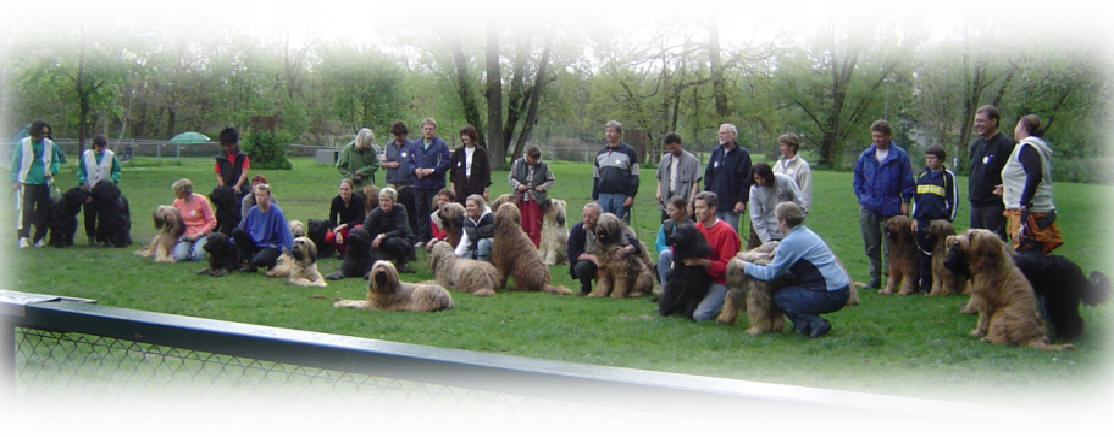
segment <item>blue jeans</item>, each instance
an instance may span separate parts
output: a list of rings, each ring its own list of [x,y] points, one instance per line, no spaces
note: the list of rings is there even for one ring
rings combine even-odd
[[[721,211],[717,210],[715,213],[716,218],[720,219],[724,221],[728,224],[738,233],[738,228],[741,214],[734,213],[730,210],[725,211]]]
[[[467,247],[461,256],[463,258],[474,259],[482,261],[491,262],[491,255],[493,244],[493,238],[483,238],[478,241],[475,250]]]
[[[710,283],[708,294],[698,305],[694,311],[693,318],[696,321],[709,320],[717,317],[721,311],[724,300],[727,290],[724,284],[720,284]]]
[[[628,196],[623,194],[600,193],[598,201],[603,212],[605,213],[609,212],[614,214],[626,223],[630,224],[630,219],[629,208],[623,206]]]
[[[673,257],[671,249],[668,248],[661,251],[659,254],[657,265],[659,280],[663,288],[666,283],[667,277],[672,270],[672,265]]]
[[[204,247],[207,236],[203,236],[195,241],[190,241],[183,235],[178,241],[172,249],[172,254],[175,261],[199,261],[205,259],[205,254]]]
[[[823,292],[808,289],[798,286],[790,286],[775,291],[773,298],[775,306],[789,317],[797,332],[809,332],[812,323],[821,319],[818,314],[834,312],[840,309],[846,304],[849,294],[849,287],[844,287],[837,290],[831,290]]]

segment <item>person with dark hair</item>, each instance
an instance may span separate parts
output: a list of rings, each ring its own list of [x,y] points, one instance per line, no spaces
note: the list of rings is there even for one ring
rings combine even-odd
[[[383,188],[379,193],[379,206],[366,217],[363,227],[372,239],[370,252],[373,260],[389,260],[393,262],[399,272],[408,273],[414,273],[413,268],[407,265],[412,249],[412,242],[413,236],[408,225],[407,212],[404,206],[396,204],[397,198],[397,192],[391,188]]]
[[[625,222],[629,224],[631,220],[630,211],[639,187],[638,161],[636,152],[631,146],[621,141],[622,137],[622,128],[620,123],[614,119],[605,124],[605,132],[606,144],[598,152],[593,163],[593,182],[592,199],[598,202],[603,211],[613,213]]]
[[[93,148],[85,150],[81,160],[78,165],[77,175],[78,183],[84,190],[89,191],[99,182],[106,180],[118,185],[121,177],[121,166],[112,150],[107,148],[107,138],[102,134],[96,134],[93,139]],[[91,196],[86,199],[84,206],[83,223],[90,247],[95,246],[95,234],[98,210],[96,204]]]
[[[51,139],[51,126],[42,120],[38,120],[32,123],[28,136],[21,139],[14,151],[11,162],[11,175],[12,191],[20,190],[22,203],[17,220],[19,249],[32,246],[41,247],[45,246],[44,238],[48,230],[49,200],[49,183],[64,158],[59,147]],[[32,224],[36,228],[33,238],[29,240],[30,232]]]
[[[888,218],[899,214],[908,216],[908,205],[915,191],[915,183],[907,152],[891,140],[892,132],[887,121],[878,119],[870,127],[872,144],[861,153],[855,165],[853,175],[853,190],[857,197],[860,208],[859,221],[866,253],[870,263],[870,277],[869,288],[881,288],[882,256],[884,225]],[[889,251],[888,241],[885,245],[885,253]]]
[[[693,320],[698,321],[713,319],[720,313],[726,293],[726,265],[739,252],[740,242],[737,232],[721,219],[717,217],[716,210],[719,203],[716,193],[709,191],[704,191],[697,194],[694,203],[694,208],[697,220],[696,228],[703,234],[711,249],[706,257],[697,259],[685,259],[679,260],[687,266],[702,266],[711,279],[707,294],[697,306],[693,313]]]
[[[995,193],[996,187],[1002,184],[1002,170],[1013,151],[1014,143],[1008,136],[999,130],[1000,113],[997,107],[990,105],[984,105],[975,110],[974,127],[978,137],[971,145],[969,149],[970,168],[968,186],[968,195],[970,206],[969,226],[973,229],[987,229],[998,234],[1003,241],[1007,240],[1002,196]]]
[[[927,147],[925,151],[925,167],[918,175],[915,195],[913,196],[912,230],[915,234],[918,247],[921,253],[919,282],[921,291],[927,293],[931,291],[932,285],[931,263],[932,251],[936,243],[935,236],[928,231],[931,220],[946,219],[949,223],[954,221],[957,211],[958,190],[953,173],[945,167],[946,153],[942,145],[934,144]]]
[[[1014,139],[1018,141],[1001,172],[1003,185],[996,191],[1002,195],[1007,219],[1007,231],[1017,253],[1049,254],[1064,243],[1056,222],[1056,209],[1053,201],[1052,158],[1053,151],[1042,138],[1044,130],[1039,116],[1030,113],[1019,120],[1014,132]]]
[[[774,173],[771,167],[765,163],[758,163],[753,166],[751,178],[752,182],[749,193],[750,205],[749,209],[750,219],[754,230],[748,243],[748,250],[770,241],[780,241],[784,236],[778,228],[774,209],[779,202],[790,201],[796,203],[807,215],[807,211],[803,206],[802,195],[794,180],[783,174]]]
[[[771,170],[776,174],[784,174],[795,181],[801,194],[799,205],[806,215],[811,202],[812,187],[811,180],[811,172],[809,163],[799,156],[800,137],[792,132],[778,137],[778,147],[781,155]]]
[[[541,161],[542,155],[540,148],[531,145],[526,151],[524,157],[515,160],[508,175],[508,182],[513,192],[516,196],[516,203],[521,213],[521,226],[536,247],[540,244],[543,219],[544,214],[542,204],[546,201],[548,191],[554,183],[555,179],[547,164]]]
[[[658,182],[655,197],[662,211],[662,220],[668,220],[667,201],[674,196],[679,196],[691,204],[698,189],[701,178],[699,169],[700,163],[693,154],[683,149],[681,136],[673,132],[669,132],[663,137],[666,151],[662,156],[655,176]]]
[[[457,199],[464,199],[473,194],[480,194],[486,201],[489,197],[488,189],[491,184],[491,168],[486,149],[479,144],[478,132],[471,124],[465,124],[459,131],[462,146],[454,149],[450,159],[449,170],[450,186],[453,190]]]
[[[364,128],[359,130],[354,140],[343,148],[338,155],[336,166],[342,177],[350,180],[353,191],[359,191],[368,183],[376,183],[376,172],[380,166],[379,149],[375,142],[375,135],[371,129]]]
[[[433,218],[437,216],[441,207],[447,203],[456,201],[455,196],[452,190],[448,188],[442,188],[434,198],[434,202],[432,210],[429,217],[431,230],[431,239],[426,242],[424,246],[426,250],[432,250],[433,245],[439,241],[446,241],[448,237],[447,229],[441,229]]]
[[[481,195],[474,194],[467,197],[465,204],[466,215],[462,225],[462,236],[454,252],[457,257],[479,260],[489,262],[493,261],[491,255],[493,245],[494,229],[494,215],[490,207],[486,205]]]
[[[246,273],[255,272],[258,266],[270,270],[275,266],[277,259],[282,252],[289,252],[293,245],[293,238],[290,232],[289,225],[281,208],[270,202],[271,188],[268,184],[263,183],[255,186],[252,193],[256,198],[256,205],[251,208],[238,227],[234,229],[231,236],[239,251],[242,259],[248,262],[238,270]]]
[[[661,223],[655,242],[655,251],[658,255],[657,268],[659,283],[664,287],[673,262],[673,256],[671,248],[673,244],[672,234],[680,225],[694,223],[690,218],[689,207],[689,201],[679,196],[675,195],[668,199],[665,204],[668,217]]]
[[[718,218],[724,221],[738,232],[740,216],[744,213],[748,201],[751,169],[752,163],[749,152],[736,141],[738,133],[736,126],[728,122],[720,125],[717,135],[719,144],[713,151],[704,173],[704,190],[716,193],[718,204],[715,209]]]
[[[416,178],[415,201],[416,211],[406,211],[413,212],[418,218],[415,233],[418,246],[432,237],[430,225],[428,221],[422,219],[430,214],[434,198],[439,190],[445,187],[445,173],[449,169],[450,155],[448,147],[442,139],[436,136],[436,122],[431,118],[425,118],[422,122],[422,139],[414,143],[410,160],[410,166]]]
[[[340,255],[345,254],[347,247],[346,240],[351,230],[362,227],[365,217],[365,200],[361,194],[355,191],[353,182],[349,178],[345,178],[340,181],[337,188],[338,194],[331,201],[329,216],[329,222],[330,230],[326,232],[324,240],[335,248]]]
[[[219,136],[222,149],[222,153],[215,156],[215,169],[217,185],[229,186],[235,190],[238,196],[245,195],[244,186],[250,166],[249,157],[238,148],[239,133],[235,128],[229,127],[221,131]]]
[[[741,260],[744,273],[761,280],[770,281],[790,271],[795,278],[795,284],[773,291],[774,305],[790,319],[796,332],[815,338],[822,336],[831,329],[831,323],[818,315],[837,311],[845,306],[850,295],[850,279],[827,244],[814,232],[803,225],[804,215],[794,202],[782,202],[775,207],[775,214],[778,225],[785,237],[778,245],[774,259],[765,267]]]
[[[407,139],[408,127],[403,122],[396,122],[392,126],[390,131],[394,140],[386,144],[384,150],[384,156],[381,165],[386,170],[386,187],[394,189],[397,194],[398,203],[402,204],[409,213],[416,211],[415,200],[415,185],[416,178],[410,163],[414,152],[413,143]],[[409,226],[411,230],[417,229],[417,214],[408,214]]]

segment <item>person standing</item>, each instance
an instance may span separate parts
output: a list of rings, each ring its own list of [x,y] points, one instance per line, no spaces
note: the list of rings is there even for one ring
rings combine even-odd
[[[107,146],[107,138],[102,134],[96,134],[93,139],[93,149],[86,149],[78,166],[77,176],[78,182],[84,190],[89,191],[99,182],[107,180],[115,184],[119,183],[121,176],[121,166],[115,155]],[[84,206],[83,223],[90,247],[95,245],[95,232],[98,212],[95,201],[90,197],[86,199]]]
[[[997,107],[990,105],[984,105],[975,110],[974,127],[978,137],[971,145],[969,149],[970,168],[968,186],[968,194],[970,205],[969,227],[973,229],[988,229],[997,234],[1003,241],[1007,240],[1002,194],[995,194],[996,187],[1002,184],[1002,171],[1014,148],[1014,142],[999,130],[1000,113]]]
[[[417,228],[415,234],[418,246],[432,237],[430,225],[427,221],[421,219],[429,216],[436,195],[445,185],[445,174],[449,167],[450,159],[449,149],[444,141],[436,135],[436,122],[431,118],[425,118],[422,122],[422,139],[415,143],[411,154],[410,165],[416,178],[415,201],[415,211],[406,211],[417,216]]]
[[[655,176],[658,182],[655,197],[662,211],[662,221],[668,219],[667,201],[674,196],[678,196],[685,200],[687,204],[691,204],[699,187],[700,176],[699,171],[699,162],[693,154],[683,149],[681,137],[674,132],[669,132],[664,137],[666,153],[662,156]]]
[[[1025,253],[1047,254],[1064,244],[1056,222],[1056,210],[1053,200],[1052,151],[1042,138],[1044,130],[1040,117],[1030,113],[1019,120],[1014,132],[1014,137],[1017,143],[1002,171],[1002,186],[999,192],[1002,196],[1007,220],[1007,230],[1016,252]]]
[[[18,226],[19,248],[38,247],[45,246],[44,238],[48,230],[49,200],[49,181],[58,170],[59,164],[63,159],[60,149],[50,138],[51,126],[42,120],[36,120],[31,126],[28,137],[21,139],[12,156],[11,167],[12,192],[19,190],[22,202],[17,222]],[[35,227],[33,238],[29,240],[31,225]]]
[[[176,197],[171,205],[178,210],[185,228],[172,250],[172,255],[175,261],[196,261],[205,259],[204,247],[207,236],[216,226],[216,219],[208,199],[203,195],[193,192],[192,182],[186,178],[182,178],[173,183],[171,188]]]
[[[804,159],[799,156],[800,139],[798,135],[791,133],[778,137],[778,145],[781,156],[772,168],[774,174],[784,174],[796,182],[801,195],[798,203],[803,212],[807,216],[811,200],[812,190],[810,165]]]
[[[403,122],[395,122],[390,129],[394,140],[386,144],[381,166],[386,170],[386,185],[396,191],[398,203],[404,206],[408,212],[409,228],[413,230],[417,228],[417,216],[412,212],[416,211],[415,202],[415,185],[416,177],[410,164],[414,151],[413,143],[407,139],[408,129]]]
[[[376,172],[380,166],[379,149],[375,142],[375,135],[371,129],[365,128],[359,130],[353,142],[345,146],[339,153],[336,166],[342,177],[350,180],[352,184],[352,190],[358,192],[368,183],[376,183]]]
[[[637,154],[631,146],[621,141],[622,135],[621,125],[618,121],[612,120],[605,124],[605,133],[606,145],[600,149],[595,158],[593,165],[593,184],[592,199],[598,201],[603,212],[610,212],[621,218],[625,223],[630,223],[630,211],[637,193],[639,182]]]
[[[540,243],[543,219],[542,203],[546,201],[548,191],[555,181],[554,177],[547,164],[542,162],[542,154],[539,148],[535,146],[531,146],[526,149],[525,157],[515,160],[508,175],[508,182],[513,192],[516,196],[516,203],[520,210],[522,227],[536,248]]]
[[[705,170],[704,179],[704,190],[716,193],[718,203],[715,208],[717,216],[738,232],[739,220],[745,210],[749,195],[750,177],[752,162],[748,151],[736,143],[737,129],[733,124],[725,123],[720,125],[717,135],[719,144],[714,150]]]
[[[881,286],[883,234],[885,221],[896,214],[908,215],[908,207],[915,190],[915,186],[910,161],[906,152],[891,140],[892,132],[886,120],[876,120],[870,127],[872,144],[861,153],[856,162],[853,175],[853,189],[858,199],[860,213],[859,221],[866,254],[870,263],[870,281],[867,288],[877,288]],[[888,243],[885,243],[885,252],[889,251]]]
[[[268,184],[262,183],[254,187],[253,194],[256,198],[256,206],[251,207],[248,214],[244,218],[239,227],[233,230],[232,238],[241,254],[241,258],[248,262],[238,270],[246,273],[255,272],[258,267],[263,267],[267,270],[273,269],[279,256],[283,252],[289,253],[293,244],[293,238],[290,232],[288,223],[281,208],[270,202],[271,188]]]
[[[235,128],[229,127],[220,132],[219,136],[222,149],[222,153],[215,156],[216,163],[215,168],[217,185],[223,185],[232,187],[239,197],[245,194],[243,189],[250,166],[249,156],[241,152],[238,146],[239,134]]]
[[[465,199],[474,194],[479,194],[486,202],[489,197],[488,189],[491,184],[491,168],[486,149],[479,145],[478,133],[472,125],[466,124],[459,132],[462,145],[454,150],[450,159],[449,169],[449,180],[456,199]]]
[[[707,295],[697,306],[693,314],[693,320],[698,321],[707,320],[717,317],[721,310],[726,293],[726,288],[725,284],[727,263],[739,252],[740,242],[737,232],[721,219],[717,218],[716,209],[719,203],[715,192],[704,191],[697,194],[694,203],[694,208],[697,219],[696,227],[704,236],[708,243],[711,250],[705,258],[680,260],[685,266],[703,266],[711,279]]]
[[[913,198],[913,228],[920,253],[920,291],[927,293],[931,291],[932,285],[931,259],[936,237],[929,230],[930,221],[938,219],[945,219],[950,223],[954,221],[957,213],[957,201],[958,195],[954,174],[943,165],[947,156],[944,147],[938,144],[932,144],[925,149],[925,167],[917,177],[915,194]]]

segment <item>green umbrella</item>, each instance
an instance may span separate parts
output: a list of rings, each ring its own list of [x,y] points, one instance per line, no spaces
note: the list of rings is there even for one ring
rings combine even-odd
[[[169,143],[190,144],[211,142],[210,138],[200,133],[193,131],[188,131],[177,135],[170,139]]]

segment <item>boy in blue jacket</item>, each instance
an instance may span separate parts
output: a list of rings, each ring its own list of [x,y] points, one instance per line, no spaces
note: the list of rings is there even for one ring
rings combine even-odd
[[[946,219],[949,223],[954,221],[957,211],[956,204],[958,195],[954,174],[943,166],[947,154],[941,145],[934,144],[927,147],[925,153],[925,168],[919,173],[916,184],[916,192],[913,198],[913,229],[919,249],[921,253],[919,282],[921,291],[926,293],[930,291],[932,285],[931,266],[932,250],[936,243],[935,236],[928,231],[931,220]]]

